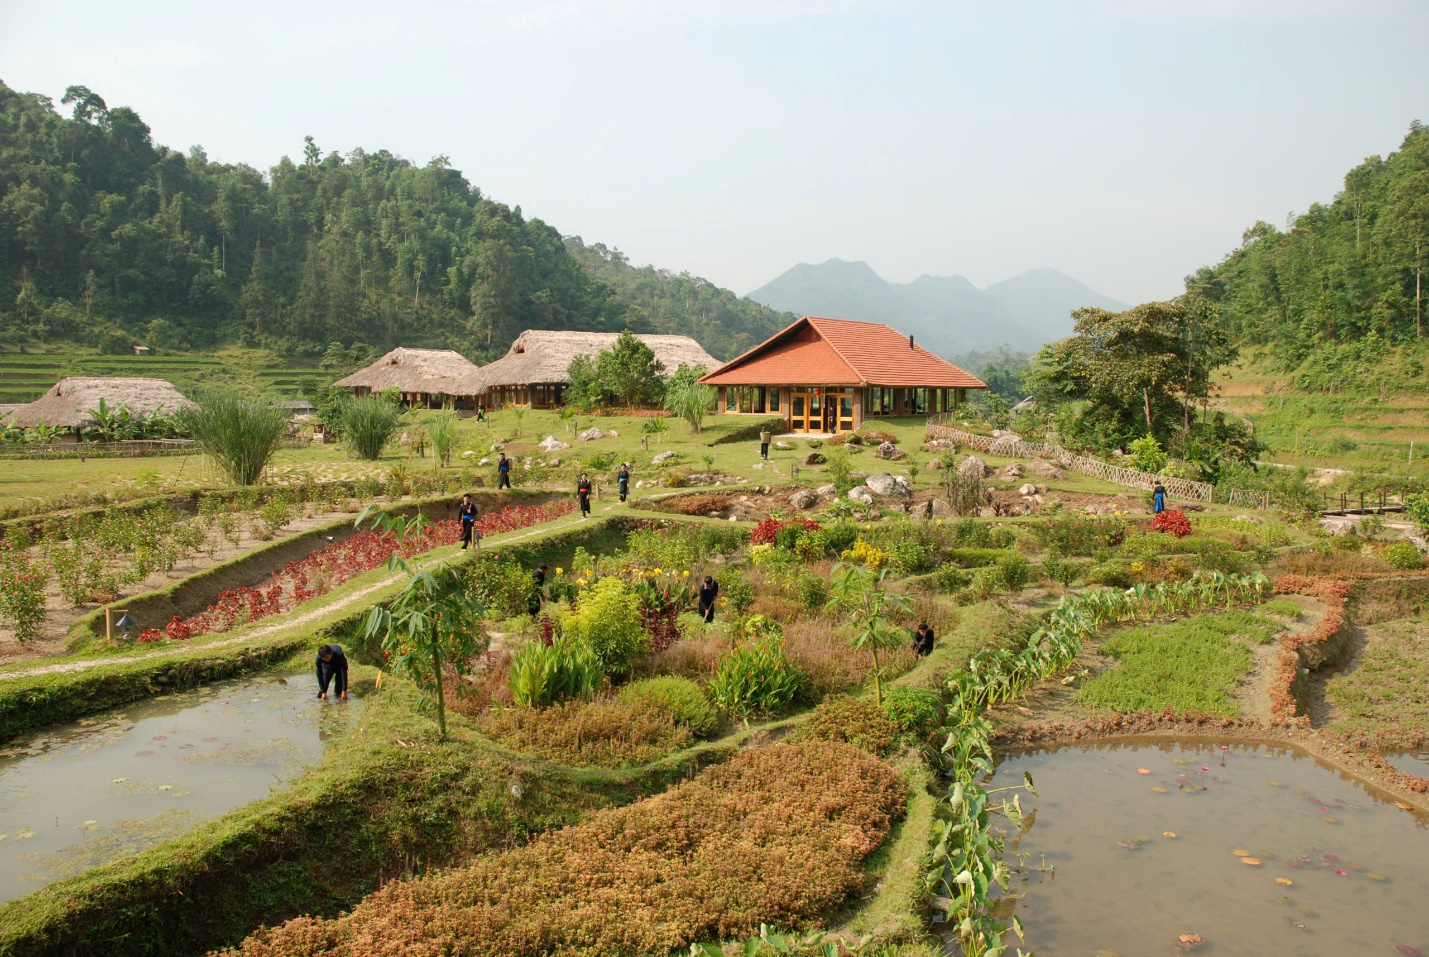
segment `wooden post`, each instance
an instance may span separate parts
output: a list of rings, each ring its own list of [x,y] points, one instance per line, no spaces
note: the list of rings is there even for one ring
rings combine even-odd
[[[113,611],[112,606],[106,604],[105,611],[105,634],[106,642],[112,644],[113,636]]]

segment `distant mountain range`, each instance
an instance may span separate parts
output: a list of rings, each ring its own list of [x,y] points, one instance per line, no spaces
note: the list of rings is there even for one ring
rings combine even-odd
[[[1088,305],[1121,311],[1128,307],[1051,268],[1033,269],[980,290],[963,276],[940,277],[925,275],[909,283],[889,283],[864,262],[831,259],[818,265],[800,264],[748,294],[748,298],[771,308],[798,314],[883,322],[911,335],[933,352],[948,356],[1005,345],[1020,351],[1034,351],[1042,344],[1065,337],[1072,332],[1071,310]]]

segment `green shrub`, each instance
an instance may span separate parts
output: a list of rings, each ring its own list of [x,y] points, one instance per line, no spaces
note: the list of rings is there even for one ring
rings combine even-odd
[[[853,546],[859,536],[858,526],[848,522],[837,522],[806,533],[800,541],[799,550],[800,554],[811,558],[836,557]]]
[[[882,711],[897,726],[900,732],[920,741],[928,740],[942,725],[944,716],[940,697],[937,693],[924,689],[898,685],[893,685],[884,692]]]
[[[980,568],[996,564],[1007,553],[1006,549],[986,547],[960,547],[950,551],[947,557],[948,561],[964,568]]]
[[[1016,552],[1006,552],[998,560],[994,566],[1000,587],[1013,594],[1019,593],[1031,580],[1031,567],[1026,557]]]
[[[828,586],[826,581],[823,577],[809,573],[802,573],[799,578],[796,585],[796,597],[805,610],[811,613],[817,613],[823,610],[828,600]]]
[[[575,611],[563,613],[563,629],[567,639],[588,646],[606,674],[617,677],[627,674],[638,655],[649,648],[649,639],[642,626],[639,599],[622,579],[606,577],[600,579],[582,594]]]
[[[1010,547],[1016,541],[1016,534],[1008,526],[982,522],[969,518],[963,518],[956,521],[951,528],[954,544],[960,548],[973,548],[996,549]]]
[[[772,434],[782,434],[788,425],[783,417],[773,417],[759,420],[739,427],[715,440],[711,445],[750,441],[757,441],[761,432],[767,428]]]
[[[1126,523],[1119,518],[1111,516],[1098,517],[1090,516],[1067,515],[1030,526],[1032,533],[1045,548],[1055,549],[1063,556],[1092,556],[1100,549],[1115,548],[1123,542],[1126,536]]]
[[[510,556],[503,558],[482,558],[466,566],[466,588],[468,595],[483,608],[485,616],[495,619],[511,617],[525,613],[528,608],[528,600],[535,587],[531,572]]]
[[[1050,580],[1066,587],[1072,586],[1078,579],[1080,572],[1079,566],[1075,562],[1059,557],[1054,553],[1050,553],[1042,562],[1043,574]]]
[[[932,549],[922,543],[906,538],[900,538],[888,542],[883,549],[889,554],[893,568],[902,574],[915,574],[928,570],[934,563]]]
[[[1127,588],[1133,584],[1133,573],[1131,567],[1132,563],[1122,559],[1112,559],[1095,564],[1087,573],[1086,580],[1088,584],[1105,586],[1115,588]]]
[[[726,568],[715,575],[719,587],[720,599],[735,617],[742,617],[752,605],[756,597],[755,590],[742,573],[735,569]]]
[[[782,636],[770,634],[737,645],[722,656],[708,684],[709,697],[718,709],[736,718],[778,714],[792,705],[803,681],[787,656]]]
[[[703,738],[711,735],[718,727],[718,716],[699,685],[690,679],[674,676],[661,676],[635,682],[622,689],[619,696],[621,702],[627,704],[643,703],[667,710],[678,723],[686,727],[697,737]]]
[[[1418,549],[1413,543],[1406,540],[1400,540],[1388,545],[1381,554],[1384,561],[1393,567],[1400,570],[1415,570],[1423,567],[1423,559]]]
[[[566,638],[547,646],[539,642],[531,642],[519,649],[512,658],[508,686],[516,703],[524,707],[541,708],[561,700],[589,697],[604,678],[603,670],[590,647]]]
[[[932,576],[938,589],[946,593],[952,593],[969,586],[973,576],[967,571],[954,564],[944,564]]]
[[[900,726],[873,702],[844,695],[828,697],[815,708],[799,732],[799,738],[805,739],[847,742],[873,754],[885,754],[892,748],[900,732]]]
[[[342,433],[345,440],[351,444],[352,451],[360,458],[373,461],[379,459],[386,444],[397,427],[400,411],[394,403],[382,397],[370,395],[352,399],[344,403],[340,415]]]

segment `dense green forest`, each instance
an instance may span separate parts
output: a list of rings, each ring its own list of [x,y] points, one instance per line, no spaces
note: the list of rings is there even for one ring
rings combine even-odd
[[[1310,392],[1381,383],[1384,361],[1397,345],[1415,344],[1409,353],[1419,354],[1429,323],[1424,304],[1429,292],[1422,274],[1429,256],[1429,128],[1416,120],[1398,151],[1387,157],[1371,156],[1345,176],[1344,189],[1328,204],[1314,203],[1282,231],[1262,221],[1245,231],[1242,244],[1216,266],[1203,268],[1186,279],[1187,289],[1217,304],[1228,333],[1239,344],[1261,346],[1282,372],[1295,373],[1293,384]],[[1420,363],[1391,363],[1403,380],[1390,386],[1423,387]]]
[[[525,328],[688,333],[718,356],[730,355],[778,327],[782,316],[699,280],[632,268],[600,246],[566,245],[557,229],[483,195],[441,156],[421,167],[385,151],[325,154],[309,137],[299,163],[285,157],[266,174],[249,166],[211,162],[197,146],[185,154],[156,144],[139,114],[82,87],[70,87],[61,101],[66,117],[47,96],[14,91],[0,82],[0,325],[8,345],[64,341],[118,353],[139,340],[159,349],[202,349],[228,344],[268,347],[289,358],[316,358],[333,342],[384,349],[398,344],[457,348],[478,361],[497,356]]]

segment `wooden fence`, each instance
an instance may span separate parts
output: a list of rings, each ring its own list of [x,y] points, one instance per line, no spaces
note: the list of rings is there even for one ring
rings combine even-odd
[[[951,413],[940,413],[929,417],[927,425],[928,434],[936,438],[948,439],[990,454],[1026,458],[1040,458],[1055,462],[1059,466],[1123,486],[1151,491],[1159,480],[1170,498],[1207,502],[1214,501],[1215,487],[1209,484],[1176,477],[1160,476],[1134,469],[1109,464],[1093,458],[1073,453],[1059,446],[1030,442],[1011,436],[997,438],[966,432],[948,425]],[[1250,505],[1246,507],[1268,507],[1268,497],[1265,505]]]
[[[109,442],[79,442],[57,443],[43,446],[31,445],[10,445],[0,446],[0,458],[33,460],[107,458],[123,458],[198,454],[201,450],[192,439],[158,439],[154,440],[120,440]]]

